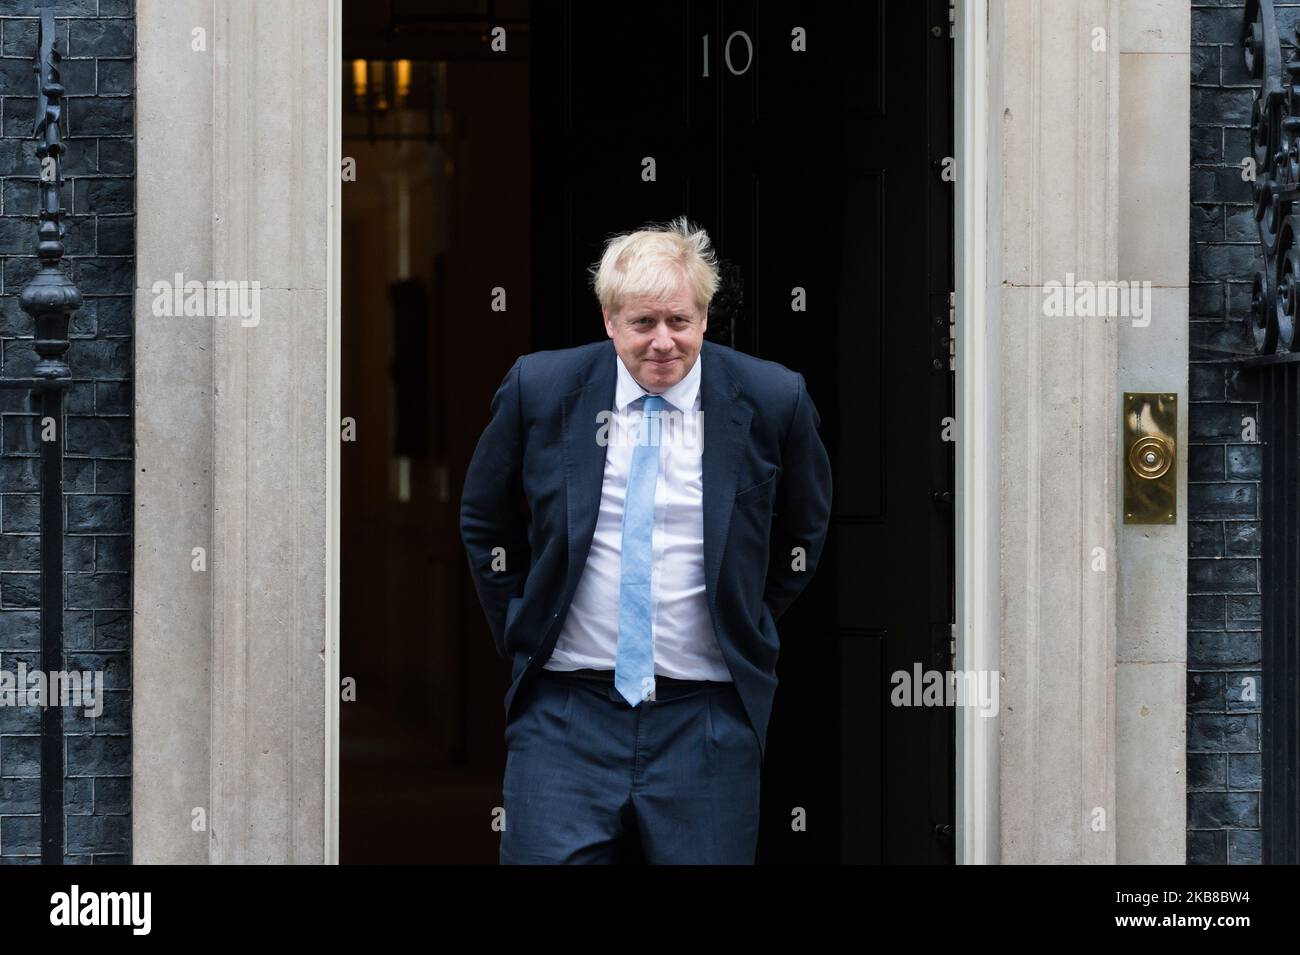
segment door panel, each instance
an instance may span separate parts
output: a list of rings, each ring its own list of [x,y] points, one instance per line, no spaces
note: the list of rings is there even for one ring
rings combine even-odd
[[[710,313],[709,337],[803,372],[818,410],[836,476],[832,525],[821,569],[781,623],[780,678],[764,771],[761,862],[950,862],[953,813],[953,715],[950,708],[890,706],[891,674],[947,668],[948,623],[952,618],[952,445],[942,437],[943,419],[952,414],[952,375],[946,359],[947,290],[951,288],[951,185],[940,181],[939,161],[951,152],[951,44],[946,3],[690,3],[683,0],[644,7],[569,1],[533,15],[534,347],[563,347],[604,337],[587,272],[609,234],[684,213],[708,229],[722,258],[736,270],[742,303],[732,314]],[[655,180],[642,177],[646,156],[654,158]]]

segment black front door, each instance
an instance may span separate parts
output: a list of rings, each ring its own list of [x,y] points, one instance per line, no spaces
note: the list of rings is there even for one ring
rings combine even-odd
[[[953,390],[946,342],[952,254],[951,184],[940,175],[952,150],[951,49],[947,3],[677,3],[634,5],[568,2],[534,10],[530,41],[533,90],[533,348],[563,347],[603,338],[600,312],[586,274],[609,234],[685,214],[708,230],[732,280],[710,311],[709,337],[803,372],[822,418],[822,435],[834,462],[835,505],[825,556],[813,583],[781,622],[780,678],[765,764],[759,862],[952,862],[954,727],[952,708],[892,705],[895,675],[947,669],[953,587]]]

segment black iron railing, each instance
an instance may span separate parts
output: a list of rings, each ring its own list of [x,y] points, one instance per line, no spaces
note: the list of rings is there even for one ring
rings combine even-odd
[[[1249,0],[1246,6],[1241,41],[1246,70],[1259,84],[1252,106],[1250,137],[1251,154],[1243,159],[1243,177],[1252,184],[1254,215],[1265,266],[1254,275],[1251,328],[1257,355],[1292,351],[1295,346],[1296,317],[1300,303],[1300,223],[1293,214],[1300,195],[1300,91],[1295,83],[1300,77],[1300,61],[1284,62],[1272,0]]]
[[[71,316],[82,304],[81,294],[59,265],[65,251],[60,167],[63,151],[60,124],[64,90],[60,81],[53,12],[46,9],[41,15],[35,66],[37,77],[37,111],[34,135],[39,141],[41,206],[36,251],[41,265],[20,296],[21,308],[34,319],[36,362],[31,378],[0,378],[0,388],[29,389],[39,398],[41,416],[36,428],[40,441],[40,660],[43,673],[64,669],[63,656],[63,466],[64,390],[70,385],[70,370],[63,356],[70,344],[68,336]],[[41,738],[41,857],[44,864],[63,863],[64,738],[62,709],[51,680],[42,699]]]
[[[1296,492],[1300,466],[1300,361],[1270,363],[1257,371],[1261,388],[1260,439],[1264,442],[1261,493],[1262,693],[1261,722],[1262,778],[1261,806],[1262,862],[1295,864],[1299,858],[1297,841],[1300,802],[1297,798],[1297,743],[1300,739],[1300,712],[1297,708],[1298,634],[1300,630],[1300,506]]]
[[[1262,443],[1261,512],[1262,686],[1260,692],[1262,769],[1261,796],[1262,862],[1267,863],[1300,863],[1300,797],[1296,791],[1300,767],[1300,567],[1300,373],[1300,343],[1295,336],[1300,311],[1300,221],[1296,204],[1300,199],[1300,59],[1284,60],[1272,0],[1248,0],[1244,13],[1242,43],[1246,69],[1259,84],[1252,108],[1249,156],[1242,159],[1247,181],[1253,176],[1254,213],[1264,265],[1255,275],[1249,329],[1256,355],[1233,363],[1259,383],[1258,440]]]

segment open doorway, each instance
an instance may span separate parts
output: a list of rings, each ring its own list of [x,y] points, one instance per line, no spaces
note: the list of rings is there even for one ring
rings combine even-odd
[[[490,823],[501,798],[508,663],[497,657],[470,580],[457,528],[460,485],[498,383],[520,353],[587,343],[605,334],[585,270],[609,234],[684,213],[707,228],[724,262],[724,288],[710,309],[709,338],[801,371],[819,411],[836,482],[831,531],[818,575],[780,624],[782,647],[763,783],[759,862],[953,862],[955,720],[951,707],[892,706],[893,676],[952,667],[954,451],[939,424],[954,414],[948,294],[952,288],[952,185],[942,174],[953,151],[952,50],[946,0],[811,7],[793,2],[742,6],[671,2],[646,7],[579,2],[458,5],[440,0],[343,0],[343,155],[356,161],[356,180],[343,183],[341,410],[356,426],[342,450],[340,675],[356,679],[356,700],[340,705],[340,861],[495,863],[499,836]]]
[[[490,807],[500,804],[504,716],[501,701],[508,686],[508,670],[495,655],[470,582],[458,530],[459,488],[496,384],[517,355],[531,350],[529,94],[527,21],[510,22],[507,51],[492,53],[481,44],[482,23],[447,11],[448,5],[344,0],[343,156],[355,163],[355,180],[343,182],[341,412],[356,428],[341,450],[340,672],[355,681],[355,699],[340,706],[340,862],[495,862],[498,836],[490,829]],[[493,288],[504,289],[506,310],[491,311]]]

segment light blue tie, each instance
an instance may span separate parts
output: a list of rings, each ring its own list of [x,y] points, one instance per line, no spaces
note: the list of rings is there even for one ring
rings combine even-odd
[[[615,684],[621,695],[634,707],[654,693],[654,663],[651,603],[652,536],[654,524],[655,494],[659,468],[660,423],[658,413],[667,403],[659,395],[644,396],[641,426],[632,458],[624,503],[621,550],[621,566]]]

